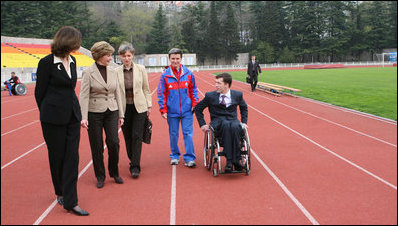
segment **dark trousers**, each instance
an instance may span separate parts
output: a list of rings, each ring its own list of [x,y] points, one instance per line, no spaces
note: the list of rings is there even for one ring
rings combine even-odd
[[[257,75],[253,73],[253,74],[250,75],[251,79],[251,87],[252,91],[255,90],[255,89],[257,85],[258,79],[258,75]]]
[[[142,147],[143,136],[144,126],[145,121],[147,112],[139,113],[137,111],[134,104],[127,104],[126,109],[124,121],[122,128],[126,146],[127,155],[130,161],[130,170],[137,167],[140,171],[140,163]]]
[[[237,163],[240,161],[241,157],[240,139],[241,137],[241,128],[240,121],[238,120],[222,120],[220,124],[215,128],[214,128],[217,132],[216,131],[216,136],[221,138],[224,149],[223,149],[227,159],[227,162]]]
[[[104,146],[103,143],[103,130],[105,130],[105,136],[106,134],[105,142],[107,146],[108,150],[108,164],[109,176],[114,177],[119,176],[118,168],[119,154],[119,148],[118,125],[118,110],[114,111],[107,109],[105,112],[101,113],[88,112],[88,132],[93,162],[94,169],[97,180],[105,180],[105,169],[103,159]]]
[[[47,146],[52,180],[56,196],[63,196],[64,204],[64,209],[70,209],[78,205],[77,190],[79,155],[78,148],[79,150],[80,132],[80,123],[76,118],[74,114],[70,114],[72,115],[70,122],[66,125],[56,125],[42,122],[41,124],[44,138]]]

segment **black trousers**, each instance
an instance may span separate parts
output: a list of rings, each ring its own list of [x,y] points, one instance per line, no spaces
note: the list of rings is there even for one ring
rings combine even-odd
[[[221,138],[222,140],[223,145],[224,149],[223,149],[227,159],[227,162],[236,163],[240,162],[241,156],[241,150],[240,145],[241,131],[242,129],[239,120],[222,120],[220,124],[215,128],[216,132],[216,136]]]
[[[258,79],[258,75],[254,74],[252,74],[250,75],[251,79],[251,87],[252,91],[255,90],[255,89],[257,85]]]
[[[124,136],[126,147],[127,155],[130,160],[130,170],[134,168],[138,168],[140,172],[140,163],[142,147],[144,126],[146,116],[147,112],[139,113],[137,111],[134,104],[127,104],[126,107],[124,122],[122,129]]]
[[[47,146],[52,180],[56,196],[63,196],[64,204],[64,209],[70,209],[78,205],[77,190],[79,155],[78,148],[79,150],[80,132],[80,122],[73,113],[69,123],[66,125],[56,125],[42,122],[41,124],[44,138]]]
[[[103,143],[103,129],[106,135],[105,142],[107,146],[108,150],[108,166],[109,176],[114,177],[119,176],[118,166],[119,156],[119,149],[118,124],[118,110],[114,111],[107,109],[105,112],[101,113],[88,112],[88,132],[93,162],[94,169],[97,180],[105,180],[105,169],[103,159],[104,146]]]

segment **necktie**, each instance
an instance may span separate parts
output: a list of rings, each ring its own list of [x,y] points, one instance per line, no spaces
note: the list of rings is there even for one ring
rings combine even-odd
[[[222,95],[221,97],[222,97],[221,105],[225,106],[226,108],[226,104],[225,99],[226,95]]]

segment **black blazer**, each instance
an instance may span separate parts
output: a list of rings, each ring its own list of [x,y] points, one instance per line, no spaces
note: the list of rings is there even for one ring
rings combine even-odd
[[[72,79],[68,75],[62,63],[54,64],[54,55],[50,54],[43,58],[39,61],[36,76],[37,74],[37,79],[35,89],[35,97],[40,113],[40,118],[41,122],[49,123],[59,125],[64,125],[68,124],[71,118],[71,113],[75,114],[77,120],[81,122],[81,112],[79,102],[75,92],[75,88],[77,80],[76,61],[75,57],[71,56],[71,57],[75,63],[70,63],[71,75]]]
[[[253,76],[257,76],[259,71],[260,74],[261,72],[261,67],[260,67],[258,62],[256,61],[255,61],[254,65],[251,60],[250,60],[248,64],[247,74]],[[253,73],[254,70],[254,75]]]
[[[209,92],[206,93],[204,99],[199,102],[195,107],[195,114],[197,119],[200,126],[201,127],[206,124],[204,118],[203,111],[207,106],[209,109],[211,121],[210,123],[213,128],[217,128],[221,121],[226,120],[237,120],[237,106],[239,106],[241,115],[241,122],[247,124],[248,116],[248,110],[247,105],[243,97],[243,93],[235,90],[231,90],[231,105],[228,107],[221,105],[219,100],[220,94],[215,91]]]

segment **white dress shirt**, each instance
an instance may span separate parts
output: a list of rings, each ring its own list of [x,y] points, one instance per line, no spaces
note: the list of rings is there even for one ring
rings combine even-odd
[[[221,104],[222,100],[222,96],[225,95],[226,97],[225,96],[224,100],[226,104],[226,107],[229,107],[230,106],[232,101],[231,99],[231,95],[230,88],[226,94],[220,94],[219,101]]]
[[[62,65],[62,61],[61,58],[58,57],[54,55],[54,64],[61,63]],[[70,79],[71,77],[71,67],[69,64],[69,70],[66,71]],[[69,62],[70,64],[74,63],[74,62],[70,55],[68,56],[69,58]],[[61,70],[60,66],[59,65],[58,70]]]

